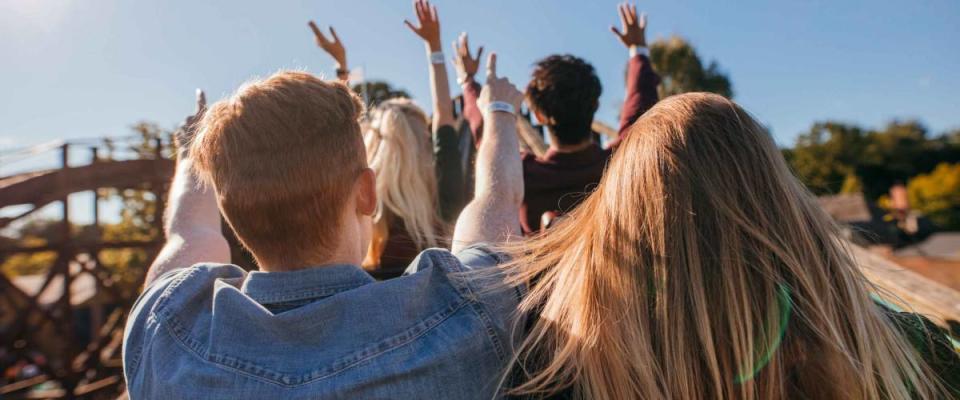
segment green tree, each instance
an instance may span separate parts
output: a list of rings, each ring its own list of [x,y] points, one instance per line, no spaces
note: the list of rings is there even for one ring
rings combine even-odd
[[[158,220],[157,201],[151,187],[143,187],[103,190],[101,196],[118,196],[122,204],[119,222],[102,226],[101,233],[103,241],[149,241],[162,237],[162,221]],[[173,157],[174,151],[172,137],[173,131],[162,128],[155,123],[140,122],[130,127],[134,132],[134,138],[124,145],[125,152],[131,154],[133,158],[148,159],[158,157],[169,158]],[[100,255],[104,267],[114,271],[115,275],[126,283],[128,288],[133,287],[139,275],[144,271],[150,261],[145,250],[133,248],[104,249]],[[116,145],[107,145],[117,151]],[[112,157],[112,150],[106,157]]]
[[[410,96],[405,90],[394,87],[385,81],[369,81],[353,85],[351,89],[361,96],[369,107],[375,107],[385,100],[401,97],[409,98]]]
[[[892,185],[901,182],[906,182],[915,175],[929,172],[942,162],[960,162],[960,143],[954,141],[950,134],[928,139],[927,128],[917,121],[894,121],[879,130],[866,130],[854,125],[834,122],[822,122],[814,124],[809,131],[799,135],[793,149],[785,150],[784,155],[802,181],[814,192],[820,194],[836,193],[853,190],[859,186],[868,199],[876,199],[887,192]]]
[[[923,213],[935,224],[941,228],[949,230],[960,230],[960,163],[940,163],[932,172],[914,177],[907,185],[908,197],[912,208]]]
[[[855,126],[838,123],[828,122],[814,124],[809,131],[798,136],[795,147],[785,155],[796,173],[800,178],[814,193],[821,194],[839,193],[843,189],[844,183],[850,175],[855,174],[855,166],[864,146],[865,134],[862,129]]]
[[[721,70],[716,61],[712,61],[705,67],[694,47],[684,39],[678,36],[672,36],[667,39],[657,39],[650,46],[650,57],[654,67],[662,80],[658,88],[661,97],[688,92],[712,92],[729,98],[733,98],[733,90],[731,81]]]

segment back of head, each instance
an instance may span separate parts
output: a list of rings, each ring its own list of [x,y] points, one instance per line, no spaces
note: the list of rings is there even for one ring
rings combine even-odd
[[[933,390],[911,348],[871,302],[866,282],[836,234],[835,226],[791,173],[774,142],[762,126],[736,104],[718,95],[696,93],[669,97],[640,117],[616,152],[597,190],[579,207],[544,234],[514,250],[517,258],[511,267],[518,280],[535,280],[524,307],[544,310],[521,354],[552,356],[519,391],[547,391],[575,382],[576,390],[590,398],[908,398],[913,389],[927,399]]]
[[[436,178],[433,159],[431,135],[428,127],[426,114],[409,99],[391,99],[382,103],[372,112],[370,128],[364,135],[369,165],[377,174],[377,193],[380,207],[374,216],[375,224],[387,218],[397,218],[416,245],[421,248],[437,246],[437,226],[439,221]]]
[[[542,123],[547,126],[561,144],[570,145],[580,144],[589,138],[594,115],[598,107],[602,86],[593,67],[583,59],[570,55],[552,55],[537,62],[530,81],[526,89],[526,99],[531,109],[543,118]]]
[[[248,82],[230,97],[214,104],[207,110],[191,151],[195,156],[198,171],[215,189],[221,211],[241,241],[253,254],[260,265],[268,264],[293,268],[304,266],[289,264],[329,257],[335,249],[343,211],[356,179],[366,166],[365,152],[357,120],[363,108],[359,99],[344,84],[324,81],[308,73],[287,71],[278,73],[266,79]]]

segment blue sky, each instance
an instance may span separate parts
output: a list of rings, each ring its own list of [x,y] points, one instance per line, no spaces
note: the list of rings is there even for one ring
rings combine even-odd
[[[220,1],[157,0],[0,0],[0,151],[58,139],[126,135],[134,122],[147,119],[172,128],[192,107],[193,88],[202,86],[212,100],[222,97],[249,77],[266,75],[283,68],[298,68],[333,76],[332,60],[316,48],[306,24],[308,19],[336,27],[347,48],[350,65],[364,67],[367,77],[385,79],[410,92],[421,105],[429,103],[427,63],[422,44],[402,23],[413,15],[409,1],[340,0],[284,1],[244,0]],[[955,0],[875,1],[778,1],[655,0],[639,2],[639,9],[649,14],[648,38],[678,34],[690,39],[704,59],[716,59],[734,82],[735,99],[769,126],[780,145],[788,145],[816,120],[834,119],[876,127],[893,118],[918,118],[936,133],[960,126],[960,2]],[[566,52],[585,57],[596,66],[604,86],[599,118],[613,123],[621,97],[626,51],[607,28],[618,21],[614,1],[530,0],[459,1],[438,0],[444,42],[451,42],[461,30],[470,32],[471,42],[499,52],[500,71],[520,85],[525,84],[533,61],[551,53]],[[0,166],[0,175],[11,169]]]

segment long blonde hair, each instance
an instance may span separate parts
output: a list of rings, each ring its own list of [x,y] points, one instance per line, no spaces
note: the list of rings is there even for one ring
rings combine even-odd
[[[385,226],[390,218],[399,219],[409,236],[420,249],[437,246],[439,220],[437,188],[431,137],[424,112],[408,99],[389,99],[372,111],[370,127],[364,136],[369,166],[377,173],[376,187],[379,205],[373,219],[381,235],[386,231]]]
[[[736,104],[718,95],[695,93],[666,98],[631,126],[629,136],[616,152],[597,190],[585,202],[544,234],[508,249],[515,259],[505,267],[513,283],[528,283],[531,288],[520,309],[536,319],[517,355],[522,381],[510,389],[517,394],[548,394],[568,388],[580,399],[728,399],[835,398],[867,399],[935,398],[942,386],[930,381],[927,366],[870,298],[871,284],[862,276],[844,243],[836,239],[839,230],[792,174],[766,130]]]

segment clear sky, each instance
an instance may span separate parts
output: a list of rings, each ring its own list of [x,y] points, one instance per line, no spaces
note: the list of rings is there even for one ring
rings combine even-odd
[[[246,0],[215,1],[161,0],[0,0],[0,150],[31,145],[55,139],[126,135],[134,121],[149,120],[171,128],[192,108],[193,88],[203,87],[211,99],[221,98],[249,77],[265,75],[282,68],[301,68],[333,77],[333,61],[316,47],[306,23],[308,19],[336,27],[347,47],[349,64],[364,67],[368,78],[385,79],[410,92],[421,105],[429,103],[427,63],[422,43],[402,23],[413,15],[409,1],[340,0],[282,1]],[[649,14],[649,39],[678,34],[690,39],[704,59],[716,59],[733,80],[736,99],[769,126],[780,145],[788,145],[816,120],[834,119],[877,127],[894,118],[918,118],[937,133],[960,125],[960,0],[825,0],[783,1],[649,0],[637,5]],[[607,28],[618,21],[614,1],[532,0],[459,1],[438,0],[444,42],[450,43],[460,31],[470,32],[471,42],[499,52],[500,71],[520,85],[525,84],[533,61],[550,53],[567,52],[586,58],[596,66],[604,86],[599,118],[614,123],[621,98],[626,51]]]

